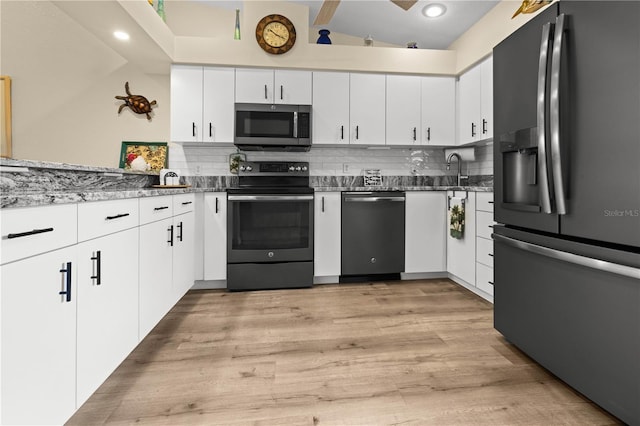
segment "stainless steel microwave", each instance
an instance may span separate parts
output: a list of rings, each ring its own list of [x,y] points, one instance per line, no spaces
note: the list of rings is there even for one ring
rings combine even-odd
[[[250,104],[242,103],[235,103],[235,121],[234,144],[243,150],[299,151],[308,151],[311,146],[311,105]]]

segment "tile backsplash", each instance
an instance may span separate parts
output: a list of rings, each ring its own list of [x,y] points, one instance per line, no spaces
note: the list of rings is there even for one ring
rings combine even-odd
[[[414,175],[427,175],[431,176],[456,175],[457,164],[453,163],[450,170],[446,171],[446,160],[443,148],[422,147],[413,149],[409,148],[393,148],[387,149],[355,147],[333,147],[313,146],[309,152],[288,153],[278,152],[246,152],[249,161],[306,161],[310,163],[311,176],[348,176],[361,175],[364,169],[380,169],[383,175],[409,176]],[[211,144],[198,144],[194,143],[184,144],[170,143],[169,165],[170,169],[179,169],[183,176],[191,176],[230,175],[228,157],[237,150],[232,146],[218,146]],[[492,143],[485,145],[459,149],[474,150],[474,160],[463,161],[462,173],[466,175],[493,175]]]

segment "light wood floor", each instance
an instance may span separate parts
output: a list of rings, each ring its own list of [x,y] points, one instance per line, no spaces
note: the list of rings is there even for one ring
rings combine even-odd
[[[493,328],[492,305],[446,279],[396,282],[315,286],[311,289],[231,293],[220,291],[190,291],[73,417],[70,425],[106,424],[235,425],[592,425],[617,424],[617,420],[571,389],[506,342]]]

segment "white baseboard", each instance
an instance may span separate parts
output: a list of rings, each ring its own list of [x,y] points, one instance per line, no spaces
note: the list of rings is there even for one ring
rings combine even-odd
[[[474,293],[493,304],[494,302],[494,297],[479,289],[475,286],[456,276],[448,272],[448,278],[455,282],[455,283],[464,287]]]

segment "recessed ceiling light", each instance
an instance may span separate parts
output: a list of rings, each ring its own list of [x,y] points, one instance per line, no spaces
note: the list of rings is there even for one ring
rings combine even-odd
[[[121,31],[116,31],[113,33],[114,37],[115,37],[120,40],[129,40],[130,37],[128,33]]]
[[[444,5],[436,3],[433,3],[428,5],[424,7],[422,13],[423,11],[424,16],[431,18],[434,18],[442,16],[446,11],[446,7]]]

